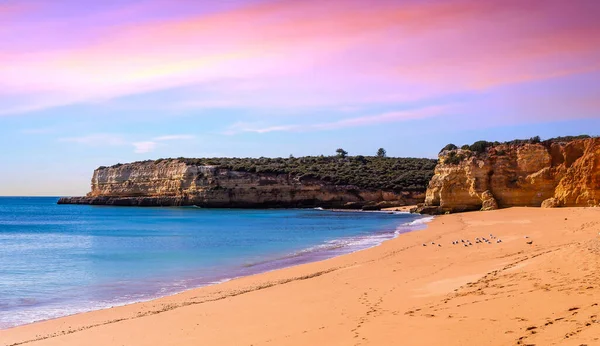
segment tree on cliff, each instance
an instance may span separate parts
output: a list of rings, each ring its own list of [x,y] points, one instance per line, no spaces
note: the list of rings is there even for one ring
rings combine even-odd
[[[377,152],[377,157],[386,157],[386,153],[387,154],[385,149],[383,148],[379,148]]]
[[[537,136],[530,138],[530,143],[535,144],[537,144],[541,142],[541,140],[540,136]]]
[[[348,153],[348,152],[341,148],[338,148],[336,151],[338,157],[343,158],[347,157]]]

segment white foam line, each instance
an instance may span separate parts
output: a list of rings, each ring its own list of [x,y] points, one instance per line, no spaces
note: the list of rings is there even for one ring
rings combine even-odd
[[[407,225],[411,226],[422,225],[426,224],[434,220],[434,217],[432,216],[428,216],[430,217],[424,217],[413,221],[407,224]]]

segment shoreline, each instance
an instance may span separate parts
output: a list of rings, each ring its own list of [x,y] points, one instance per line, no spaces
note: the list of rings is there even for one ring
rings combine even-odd
[[[130,344],[193,345],[200,343],[213,345],[266,344],[304,345],[325,343],[338,345],[359,344],[386,345],[392,340],[402,340],[409,345],[514,344],[549,344],[560,342],[577,345],[598,343],[600,324],[590,317],[600,313],[596,299],[600,294],[598,264],[599,253],[600,208],[542,209],[532,208],[513,208],[496,211],[438,216],[425,229],[409,232],[374,247],[325,260],[235,279],[142,303],[89,312],[12,328],[0,331],[0,345],[82,345]],[[491,232],[504,242],[463,247],[451,245],[455,239],[487,236]],[[430,246],[430,242],[440,243],[442,247]]]
[[[384,242],[393,239],[404,233],[420,229],[431,219],[427,216],[411,215],[414,217],[405,219],[397,218],[398,223],[394,230],[376,230],[364,235],[345,236],[333,239],[283,254],[267,256],[263,260],[245,263],[240,263],[227,269],[227,272],[214,276],[200,278],[194,277],[178,277],[171,280],[186,282],[182,288],[165,287],[160,294],[129,300],[107,302],[90,307],[63,305],[63,309],[73,311],[60,316],[56,316],[18,324],[1,327],[0,332],[11,329],[83,314],[137,304],[145,303],[194,290],[212,286],[247,277],[322,261],[379,246]],[[347,212],[350,210],[324,210],[332,212]],[[354,212],[365,213],[371,213],[371,211],[354,210]],[[427,221],[414,223],[422,219]]]

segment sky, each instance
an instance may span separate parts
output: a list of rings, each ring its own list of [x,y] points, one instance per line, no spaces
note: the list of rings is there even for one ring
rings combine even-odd
[[[483,139],[492,141],[580,134],[600,135],[600,0],[267,0],[108,0],[95,2],[75,0],[0,0],[0,195],[82,195],[89,191],[92,171],[102,165],[170,157],[281,157],[309,155],[333,155],[338,147],[354,155],[373,155],[382,146],[390,156],[435,158],[440,148],[449,143],[460,145]]]

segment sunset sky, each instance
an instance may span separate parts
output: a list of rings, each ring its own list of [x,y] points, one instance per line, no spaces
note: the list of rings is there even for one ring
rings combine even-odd
[[[76,0],[0,0],[0,142],[1,146],[0,195],[80,195],[88,192],[93,169],[101,165],[157,158],[187,156],[278,157],[331,154],[340,146],[352,154],[372,155],[383,146],[390,156],[435,157],[440,148],[450,142],[460,145],[482,139],[495,140],[580,134],[600,135],[600,1],[531,0],[279,0],[107,0],[95,2]]]

